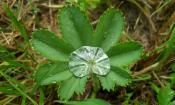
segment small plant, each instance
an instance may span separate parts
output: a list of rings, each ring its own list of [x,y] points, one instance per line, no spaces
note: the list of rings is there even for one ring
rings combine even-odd
[[[143,49],[141,45],[136,42],[132,42],[120,43],[118,42],[125,25],[124,18],[121,12],[113,8],[107,10],[100,18],[95,30],[94,32],[86,15],[79,8],[72,6],[67,6],[60,10],[58,18],[62,36],[58,38],[55,34],[47,30],[43,29],[33,32],[32,36],[31,43],[34,49],[47,58],[53,62],[40,66],[37,71],[35,77],[37,83],[36,87],[39,87],[41,85],[48,85],[54,83],[59,83],[58,93],[61,100],[68,100],[72,97],[74,93],[79,95],[84,93],[86,84],[88,80],[93,80],[94,91],[98,92],[99,83],[105,89],[109,91],[114,90],[115,86],[125,86],[131,82],[131,76],[129,70],[130,65],[139,60]]]
[[[159,105],[174,105],[175,103],[175,101],[173,99],[175,95],[175,93],[171,88],[169,84],[168,85],[160,89],[159,89],[157,97]]]

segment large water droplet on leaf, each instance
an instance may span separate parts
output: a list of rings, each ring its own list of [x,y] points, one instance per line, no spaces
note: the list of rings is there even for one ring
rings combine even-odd
[[[74,75],[78,77],[82,77],[87,75],[91,73],[94,73],[98,75],[106,75],[110,70],[110,62],[108,57],[101,48],[98,47],[84,46],[72,52],[70,56],[69,67],[70,71],[73,72]]]

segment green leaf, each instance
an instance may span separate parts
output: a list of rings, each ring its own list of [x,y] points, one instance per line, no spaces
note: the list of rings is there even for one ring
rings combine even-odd
[[[0,92],[5,94],[8,95],[22,95],[17,91],[11,86],[1,86],[0,84]]]
[[[15,56],[14,52],[10,52],[4,47],[0,45],[0,61],[9,60],[11,60],[15,58]]]
[[[73,76],[73,77],[65,81],[63,81],[63,83],[60,88],[59,87],[58,93],[61,99],[68,100],[72,97],[74,93],[79,94],[83,94],[83,93],[85,90],[85,86],[88,79],[88,76],[82,77],[83,78],[78,78]]]
[[[175,82],[175,73],[171,73],[170,75],[171,79],[170,77],[171,83],[171,85],[174,86]]]
[[[157,93],[159,93],[160,89],[156,84],[151,82],[150,85],[151,83],[151,88]]]
[[[165,62],[168,58],[174,51],[174,46],[175,48],[174,44],[175,40],[175,24],[172,24],[172,28],[170,28],[171,33],[170,31],[169,35],[170,33],[170,39],[164,43],[165,45],[165,46],[163,50],[160,54],[159,58],[157,59],[160,63],[161,60],[161,62]]]
[[[33,32],[32,36],[32,40],[31,41],[33,47],[44,56],[51,60],[56,61],[68,61],[69,57],[68,58],[69,54],[69,53],[73,51],[73,49],[70,45],[66,43],[61,39],[60,39],[53,33],[47,30],[38,30],[34,32]]]
[[[56,63],[54,64],[46,64],[38,68],[38,69],[35,76],[36,81],[38,86],[41,85],[46,85],[60,81],[62,81],[68,79],[72,76],[72,74],[68,69],[68,64],[66,63]]]
[[[130,74],[126,71],[122,69],[114,67],[112,67],[111,70],[108,75],[104,76],[99,76],[100,81],[102,85],[103,89],[105,89],[109,91],[112,90],[114,90],[115,85],[124,86],[131,82],[131,78]]]
[[[172,101],[172,103],[171,101],[169,105],[175,105],[175,101]]]
[[[14,25],[19,31],[21,36],[24,38],[25,42],[29,42],[29,38],[27,34],[27,32],[25,28],[17,19],[13,13],[10,9],[7,4],[4,3],[3,5],[3,9],[7,15],[10,19],[11,21]]]
[[[95,46],[98,46],[102,48],[106,52],[113,46],[116,44],[119,39],[124,28],[124,23],[125,25],[124,18],[121,12],[113,8],[111,9],[110,9],[105,12],[104,13],[100,18],[99,23],[97,25],[96,30],[94,34],[94,42]]]
[[[24,64],[21,62],[14,60],[7,60],[3,62],[2,61],[0,68],[0,70],[2,66],[4,69],[13,68],[15,68],[20,67],[25,69],[26,70],[32,70],[32,68],[28,66],[25,64]]]
[[[167,85],[167,86],[161,89],[160,90],[157,96],[158,101],[159,105],[170,105],[173,103],[171,101],[175,95],[175,92],[171,89],[170,85]]]
[[[123,44],[119,44],[110,49],[107,53],[110,59],[111,66],[120,67],[125,66],[131,64],[140,59],[140,57],[143,51],[143,49],[141,45],[135,42],[127,42]]]
[[[67,105],[112,105],[106,101],[105,101],[101,99],[86,99],[88,100],[78,101],[71,101],[65,102],[61,102],[59,103],[63,103]]]
[[[66,71],[63,71],[53,75],[54,76],[51,76],[43,80],[42,85],[45,85],[53,83],[58,81],[62,81],[67,79],[71,77],[72,76],[72,72],[71,74],[70,71],[66,69]],[[58,68],[57,69],[58,71]]]
[[[59,20],[61,31],[63,38],[76,49],[84,45],[90,45],[92,41],[92,32],[93,34],[92,26],[91,26],[89,21],[88,20],[86,15],[85,17],[85,13],[81,12],[79,8],[71,6],[67,6],[69,7],[65,7],[62,9],[61,10],[59,14]]]
[[[45,93],[44,89],[40,88],[39,87],[40,96],[39,101],[39,105],[44,105],[45,101]]]

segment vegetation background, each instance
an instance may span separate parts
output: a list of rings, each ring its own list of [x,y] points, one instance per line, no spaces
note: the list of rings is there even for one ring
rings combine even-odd
[[[175,30],[175,0],[0,0],[0,105],[31,105],[36,102],[43,103],[46,105],[59,105],[54,101],[58,99],[55,85],[43,87],[43,91],[39,91],[36,93],[32,93],[33,87],[35,83],[34,76],[37,66],[47,62],[47,60],[38,54],[29,46],[25,45],[26,38],[31,37],[31,34],[34,30],[42,28],[47,28],[60,36],[60,32],[57,22],[57,14],[60,8],[69,4],[76,5],[85,11],[86,11],[90,19],[92,25],[95,27],[100,15],[108,8],[113,7],[122,11],[125,17],[126,24],[121,41],[130,40],[135,40],[140,42],[144,47],[144,53],[141,60],[135,64],[134,64],[132,68],[133,82],[126,87],[119,87],[113,92],[109,92],[101,90],[96,96],[109,102],[113,105],[170,105],[160,101],[173,101],[175,93],[174,89],[175,77],[175,65],[174,40],[170,41],[173,35],[173,30]],[[82,97],[88,96],[89,90],[90,92],[92,86],[88,85],[84,96],[75,96],[74,100],[82,99]],[[7,4],[9,8],[3,6]],[[159,92],[161,88],[162,93]],[[172,44],[168,43],[172,41]]]

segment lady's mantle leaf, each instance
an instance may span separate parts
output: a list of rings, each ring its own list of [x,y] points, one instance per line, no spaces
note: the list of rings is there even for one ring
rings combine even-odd
[[[102,48],[106,52],[113,46],[114,46],[119,39],[124,28],[124,18],[121,12],[116,10],[116,9],[112,8],[114,9],[110,9],[105,12],[101,17],[98,24],[97,25],[96,32],[95,30],[94,37],[94,42],[95,46],[98,46]]]
[[[114,90],[115,85],[124,86],[128,84],[130,81],[131,83],[131,78],[130,74],[126,71],[122,69],[114,67],[112,67],[111,70],[107,76],[99,76],[99,78],[103,88],[109,91],[112,90]]]
[[[128,65],[134,63],[134,61],[136,61],[140,59],[141,54],[143,50],[142,46],[139,44],[135,42],[127,42],[123,44],[119,44],[110,49],[107,53],[110,59],[111,66],[120,67]]]
[[[112,105],[106,101],[105,101],[101,99],[86,99],[88,100],[78,101],[71,101],[65,102],[61,102],[59,103],[63,103],[67,105]],[[59,102],[59,101],[58,100],[58,102]]]
[[[71,44],[72,44],[72,46],[76,49],[84,45],[90,45],[92,40],[92,35],[93,31],[91,26],[90,23],[85,15],[85,13],[81,12],[80,9],[72,6],[67,6],[69,7],[65,7],[60,11],[59,16],[59,20],[61,32],[64,39]]]
[[[62,40],[57,37],[56,36],[54,33],[50,32],[47,30],[39,30],[35,31],[32,35],[32,39],[31,42],[33,47],[44,56],[51,60],[58,61],[68,61],[69,57],[68,59],[68,55],[71,51],[72,53],[73,48],[71,47]]]
[[[157,96],[159,105],[175,105],[173,103],[175,102],[171,102],[174,96],[175,96],[175,92],[171,89],[170,85],[167,85],[167,86],[161,89],[160,90]]]
[[[72,75],[68,69],[68,64],[66,63],[57,63],[53,64],[46,64],[40,67],[39,68],[36,73],[35,78],[37,82],[38,87],[40,85],[45,85],[53,83],[60,81],[66,80],[67,79],[71,77]]]
[[[70,99],[74,93],[74,92],[78,94],[83,94],[83,93],[85,90],[85,86],[88,79],[88,76],[82,77],[83,78],[78,78],[73,76],[73,77],[63,82],[63,83],[60,88],[59,87],[58,93],[61,99],[66,100]]]

